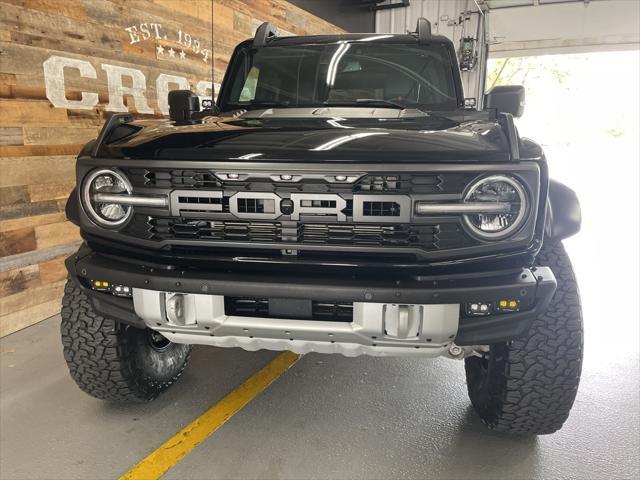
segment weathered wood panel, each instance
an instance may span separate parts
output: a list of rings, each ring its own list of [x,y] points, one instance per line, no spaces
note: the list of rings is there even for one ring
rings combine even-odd
[[[137,0],[0,0],[0,337],[59,312],[62,287],[66,274],[63,261],[79,241],[78,230],[64,218],[64,201],[74,186],[75,157],[83,144],[95,137],[107,117],[116,111],[128,110],[137,115],[162,116],[168,89],[179,88],[175,82],[166,85],[161,81],[167,74],[202,95],[210,95],[212,59],[215,65],[215,82],[221,81],[231,53],[237,43],[251,36],[262,21],[272,22],[283,32],[293,34],[332,33],[340,30],[283,0],[213,0]],[[212,17],[215,34],[215,46],[211,44]]]
[[[55,259],[43,262],[39,264],[40,279],[42,284],[49,284],[66,280],[67,276],[67,272],[64,263],[64,258],[55,258]]]
[[[0,233],[16,230],[28,227],[35,227],[41,225],[46,225],[52,223],[59,223],[65,220],[64,212],[60,211],[61,212],[30,216],[23,216],[20,218],[0,221]],[[56,209],[58,208],[56,204]]]
[[[37,249],[37,243],[34,229],[28,227],[9,231],[0,232],[0,256],[8,256],[26,252]]]
[[[73,181],[75,168],[75,155],[43,155],[41,156],[11,157],[0,157],[0,187],[39,184],[58,184]]]
[[[10,314],[23,308],[28,308],[53,300],[58,299],[64,286],[65,280],[46,285],[43,285],[0,298],[0,317]]]
[[[24,143],[23,136],[23,132],[22,128],[16,127],[12,128],[11,127],[7,128],[0,128],[0,145],[20,145]]]
[[[3,298],[7,296],[21,292],[40,285],[39,265],[31,265],[24,268],[4,272],[0,272],[0,296]]]
[[[68,118],[64,109],[56,108],[46,101],[14,100],[0,99],[0,127],[23,127],[26,125],[47,125],[56,126],[68,124]],[[4,61],[3,68],[5,68]]]
[[[61,304],[62,289],[60,289],[55,299],[33,306],[19,309],[7,315],[0,316],[0,337],[7,335],[32,325],[40,321],[50,317],[60,312]]]

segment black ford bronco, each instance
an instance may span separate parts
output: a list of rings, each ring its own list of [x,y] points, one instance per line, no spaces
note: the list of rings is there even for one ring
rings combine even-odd
[[[202,110],[199,98],[187,90],[169,93],[170,120],[133,120],[129,114],[112,116],[96,140],[86,145],[77,159],[77,187],[67,203],[67,218],[80,226],[84,244],[66,263],[70,276],[63,302],[61,336],[71,375],[84,391],[100,399],[150,401],[176,381],[187,364],[192,345],[380,356],[447,357],[464,360],[469,396],[476,411],[490,428],[514,433],[543,434],[557,431],[568,417],[579,384],[583,348],[581,308],[576,281],[561,240],[580,230],[580,207],[573,191],[549,178],[545,155],[537,143],[519,136],[512,118],[523,113],[523,87],[494,87],[477,107],[465,99],[453,42],[431,33],[429,23],[421,19],[416,34],[390,35],[356,34],[279,38],[268,23],[235,49],[215,104]]]

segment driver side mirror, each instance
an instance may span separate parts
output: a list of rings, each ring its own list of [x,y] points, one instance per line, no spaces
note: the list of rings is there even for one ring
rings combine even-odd
[[[486,108],[496,108],[499,113],[508,113],[517,118],[523,115],[525,103],[525,90],[523,86],[519,85],[510,85],[508,86],[498,86],[494,87],[486,94],[485,101]]]
[[[173,90],[168,93],[169,115],[171,120],[179,124],[184,124],[193,123],[201,119],[205,116],[211,115],[215,115],[219,113],[219,109],[212,101],[204,100],[201,107],[200,98],[190,90]]]

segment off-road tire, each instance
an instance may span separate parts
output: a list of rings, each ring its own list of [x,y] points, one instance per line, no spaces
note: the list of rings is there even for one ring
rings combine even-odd
[[[465,367],[469,397],[475,410],[489,428],[497,431],[528,435],[550,434],[560,429],[568,417],[576,396],[580,378],[583,352],[583,322],[578,288],[572,267],[562,243],[547,241],[538,255],[537,265],[550,267],[555,275],[558,285],[557,289],[546,312],[535,319],[529,331],[524,337],[505,343],[491,345],[488,354],[484,358],[470,357],[465,360]]]
[[[70,279],[66,284],[63,300],[61,330],[64,356],[73,379],[83,391],[96,398],[113,401],[142,402],[152,400],[174,383],[181,375],[188,362],[191,346],[172,343],[167,341],[153,342],[150,336],[151,331],[128,326],[94,312],[89,297]]]

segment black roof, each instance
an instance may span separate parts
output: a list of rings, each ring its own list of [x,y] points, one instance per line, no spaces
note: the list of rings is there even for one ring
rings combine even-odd
[[[271,37],[268,41],[265,46],[280,46],[310,44],[328,44],[337,43],[343,41],[360,42],[364,41],[373,43],[377,42],[384,43],[418,43],[418,39],[416,35],[410,34],[393,34],[371,33],[348,33],[346,34],[318,35],[302,36],[291,36]],[[444,43],[451,44],[451,40],[444,36],[438,35],[432,35],[427,43],[436,43],[440,44]],[[242,42],[242,45],[253,42],[253,38]]]

